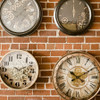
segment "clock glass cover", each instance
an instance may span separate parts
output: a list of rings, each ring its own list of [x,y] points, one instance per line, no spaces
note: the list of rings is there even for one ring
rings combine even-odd
[[[40,3],[39,4],[38,0],[3,0],[2,5],[1,3],[0,14],[1,23],[3,27],[8,33],[19,36],[24,36],[34,32],[36,30],[40,23],[42,17],[42,13]]]
[[[70,35],[77,35],[83,33],[84,33],[85,29],[86,31],[87,29],[90,25],[92,21],[93,17],[93,13],[90,3],[86,0],[61,0],[58,4],[55,10],[54,14],[54,18],[57,25],[60,29],[63,32]]]
[[[19,50],[17,51],[13,51],[5,55],[2,59],[0,65],[0,72],[2,81],[6,84],[5,85],[13,89],[26,89],[33,85],[36,80],[38,76],[38,66],[37,62],[33,56],[29,53],[25,51]]]
[[[96,59],[92,56],[86,53],[75,52],[70,54],[69,54],[60,59],[56,65],[54,69],[53,76],[53,78],[54,86],[57,91],[61,96],[67,100],[71,99],[74,100],[86,100],[91,99],[99,92],[100,82],[100,65]]]

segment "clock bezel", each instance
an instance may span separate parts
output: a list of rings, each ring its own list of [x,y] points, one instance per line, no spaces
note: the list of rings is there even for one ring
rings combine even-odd
[[[81,0],[81,1],[86,3],[90,10],[89,9],[90,13],[90,15],[91,19],[90,17],[89,22],[86,28],[79,30],[81,31],[76,31],[74,32],[63,27],[60,21],[58,15],[59,17],[59,10],[63,3],[64,3],[69,0],[60,0],[55,8],[54,13],[54,19],[55,23],[58,28],[59,29],[61,29],[59,30],[66,34],[76,36],[74,35],[79,35],[83,34],[88,31],[88,30],[91,26],[94,18],[94,14],[91,4],[90,5],[89,1],[85,0]]]
[[[58,88],[57,83],[56,77],[57,73],[58,70],[60,65],[62,62],[59,62],[62,60],[63,62],[63,60],[65,57],[68,58],[72,57],[73,55],[76,56],[74,55],[79,55],[87,57],[91,59],[91,61],[93,61],[99,71],[100,72],[100,64],[97,59],[90,54],[86,52],[82,52],[76,51],[77,52],[72,52],[65,55],[59,59],[55,66],[53,70],[53,76],[52,74],[53,80],[53,85],[55,89],[60,96],[66,100],[70,100],[71,98],[64,95],[66,94],[63,94],[61,90]],[[98,90],[94,90],[96,91],[92,93],[94,94],[92,94],[87,98],[84,99],[88,100],[86,99],[90,100],[94,98],[98,93],[100,90],[100,77],[99,78],[99,85],[97,89]],[[73,98],[76,100],[78,99]],[[99,77],[100,75],[100,74],[99,72]],[[59,63],[60,63],[60,64],[59,65]]]
[[[29,86],[22,88],[15,88],[11,87],[6,83],[4,83],[6,82],[2,79],[1,74],[0,72],[0,77],[1,81],[5,84],[4,85],[10,89],[20,91],[20,90],[24,90],[28,89],[33,85],[34,85],[39,75],[39,66],[37,61],[33,55],[27,51],[23,50],[15,50],[11,51],[5,54],[2,58],[0,62],[1,63],[4,58],[8,55],[13,52],[17,52],[17,51],[21,52],[25,52],[26,53],[32,57],[33,57],[33,58],[37,65],[37,69],[35,77],[35,78],[36,79],[31,81]]]
[[[15,32],[7,28],[4,24],[1,17],[1,10],[3,6],[3,4],[8,0],[3,0],[0,6],[0,22],[2,27],[8,34],[21,37],[28,35],[34,34],[35,31],[36,33],[36,31],[39,27],[41,23],[43,15],[42,9],[41,5],[38,0],[33,1],[36,2],[38,7],[39,12],[39,16],[42,16],[40,17],[39,18],[36,24],[33,26],[28,30],[24,32]]]

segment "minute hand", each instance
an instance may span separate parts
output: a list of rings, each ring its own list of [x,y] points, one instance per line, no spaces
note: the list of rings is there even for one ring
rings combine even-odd
[[[95,69],[95,67],[93,68],[79,76],[78,75],[75,79],[71,80],[73,81],[80,78],[82,76],[88,73],[94,69]]]

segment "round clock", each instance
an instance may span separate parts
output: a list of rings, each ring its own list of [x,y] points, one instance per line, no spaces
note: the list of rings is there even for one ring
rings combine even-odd
[[[39,0],[3,0],[3,1],[0,8],[0,17],[1,23],[4,29],[9,33],[13,35],[20,36],[24,36],[29,34],[34,33],[39,26],[42,18],[42,12],[40,4],[38,1]]]
[[[7,86],[13,89],[21,90],[26,89],[32,86],[35,82],[38,76],[38,70],[39,72],[38,65],[38,64],[34,57],[29,53],[25,51],[19,50],[18,51],[16,50],[14,51],[13,51],[5,55],[2,59],[0,63],[0,69],[1,79],[5,84]]]
[[[67,34],[72,35],[76,35],[84,33],[84,31],[86,31],[89,27],[93,19],[93,13],[90,3],[86,0],[60,0],[60,1],[55,9],[54,15],[54,19],[56,24],[61,31]]]
[[[56,90],[64,99],[69,100],[69,99],[72,100],[89,100],[93,98],[99,91],[100,85],[100,64],[94,57],[89,54],[82,52],[74,52],[72,53],[67,55],[61,58],[57,63],[54,69],[53,76],[53,80],[54,86]]]

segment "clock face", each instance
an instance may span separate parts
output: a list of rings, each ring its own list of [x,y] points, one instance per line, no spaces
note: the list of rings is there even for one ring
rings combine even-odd
[[[74,53],[63,57],[61,60],[59,60],[54,69],[53,80],[55,88],[60,95],[64,98],[66,99],[70,99],[81,100],[86,99],[86,100],[94,97],[97,93],[99,89],[100,85],[100,68],[99,64],[96,59],[91,56],[91,55],[83,53]]]
[[[1,21],[2,25],[8,32],[13,34],[16,35],[20,36],[21,35],[25,35],[31,32],[31,31],[33,32],[39,23],[41,18],[40,17],[41,9],[39,3],[35,0],[4,0],[4,1],[1,6]]]
[[[33,56],[29,53],[28,52],[19,50],[20,51],[15,51],[11,52],[4,56],[2,60],[1,59],[0,68],[1,78],[6,85],[11,88],[16,89],[24,89],[28,88],[33,85],[33,84],[36,80],[38,76],[38,66],[37,62]]]
[[[58,5],[55,10],[55,20],[58,27],[64,32],[68,34],[76,35],[82,32],[84,31],[82,30],[86,30],[90,23],[92,19],[92,13],[93,13],[91,9],[90,4],[85,0],[61,0],[58,4]]]

